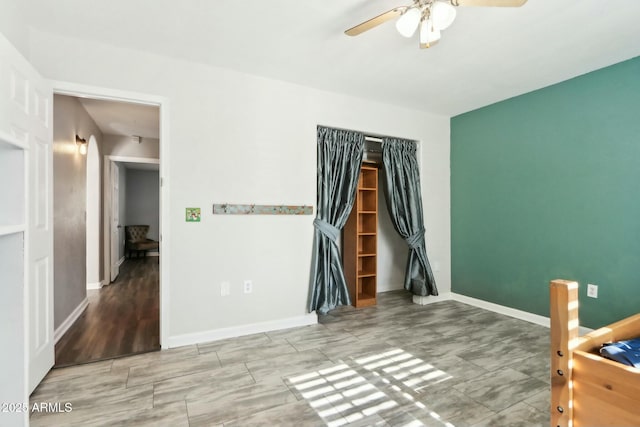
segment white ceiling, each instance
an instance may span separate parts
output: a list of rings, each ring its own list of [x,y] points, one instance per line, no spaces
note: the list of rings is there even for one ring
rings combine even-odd
[[[103,134],[130,136],[136,135],[145,138],[150,138],[159,139],[159,107],[155,106],[146,105],[123,102],[98,100],[87,98],[78,98],[84,107],[88,114],[92,117]]]
[[[436,47],[420,51],[416,35],[411,40],[400,37],[392,21],[354,38],[343,35],[345,29],[394,7],[411,3],[405,0],[218,0],[109,0],[30,0],[35,14],[33,25],[41,30],[233,69],[249,73],[449,116],[454,115],[564,80],[624,60],[640,55],[640,0],[530,0],[522,8],[458,8],[458,16]]]

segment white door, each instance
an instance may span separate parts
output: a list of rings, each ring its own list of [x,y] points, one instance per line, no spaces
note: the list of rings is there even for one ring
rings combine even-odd
[[[91,135],[88,143],[86,159],[86,249],[86,277],[87,289],[93,289],[100,288],[100,249],[99,245],[100,241],[100,208],[101,203],[100,180],[100,154],[98,150],[97,142],[94,135]]]
[[[0,36],[0,62],[2,66],[0,82],[8,91],[7,96],[0,96],[0,129],[25,144],[25,202],[24,219],[25,223],[24,242],[24,312],[26,321],[25,330],[25,360],[29,394],[35,388],[54,364],[53,315],[53,232],[52,193],[53,189],[52,152],[52,90],[49,82],[42,78],[29,63],[4,37]],[[15,183],[6,182],[1,185],[11,185]],[[8,347],[5,351],[18,351]],[[22,369],[16,365],[15,370]]]
[[[30,136],[28,170],[28,225],[27,229],[28,249],[28,258],[29,344],[28,349],[30,357],[29,376],[29,391],[33,391],[54,363],[53,268],[53,193],[52,118],[53,98],[51,85],[42,78],[31,78],[31,94]]]
[[[110,162],[111,196],[111,228],[110,232],[111,238],[111,246],[110,250],[111,256],[111,282],[115,281],[119,273],[119,267],[120,253],[119,249],[120,243],[120,232],[121,228],[119,216],[119,166],[114,162]]]

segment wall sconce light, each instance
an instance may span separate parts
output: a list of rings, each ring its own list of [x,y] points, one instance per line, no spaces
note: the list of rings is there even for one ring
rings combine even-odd
[[[82,139],[77,135],[75,136],[76,142],[77,147],[78,145],[78,150],[80,154],[85,155],[87,154],[87,144],[86,139]]]

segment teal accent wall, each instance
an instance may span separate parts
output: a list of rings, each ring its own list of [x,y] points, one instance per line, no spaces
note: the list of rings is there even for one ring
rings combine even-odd
[[[454,117],[451,126],[452,291],[461,294],[544,316],[549,316],[549,280],[559,278],[580,282],[580,319],[582,325],[595,328],[640,312],[640,56],[633,59],[539,90]],[[599,285],[599,299],[586,298],[587,283]]]

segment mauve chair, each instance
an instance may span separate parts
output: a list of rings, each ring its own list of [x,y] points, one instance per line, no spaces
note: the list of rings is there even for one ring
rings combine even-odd
[[[132,258],[132,254],[135,253],[138,258],[141,252],[146,259],[147,252],[151,250],[159,250],[159,242],[148,238],[147,236],[150,226],[148,225],[129,225],[125,227],[125,252],[128,253],[128,258]]]

